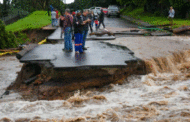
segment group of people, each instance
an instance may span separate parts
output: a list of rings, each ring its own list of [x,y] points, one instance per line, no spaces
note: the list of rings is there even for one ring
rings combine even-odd
[[[84,53],[84,50],[87,50],[86,46],[85,48],[85,43],[88,33],[89,27],[90,29],[90,31],[93,32],[93,26],[95,22],[96,30],[97,31],[101,24],[102,24],[105,29],[104,20],[104,14],[102,9],[101,12],[98,17],[94,15],[93,11],[86,10],[82,12],[79,9],[76,13],[74,12],[71,14],[69,9],[66,9],[64,14],[61,14],[60,17],[60,26],[62,31],[61,32],[61,38],[63,33],[64,33],[64,38],[65,48],[62,50],[69,52],[73,52],[72,39],[75,41],[75,53]],[[52,18],[52,26],[55,25],[54,22],[57,23],[57,20],[56,20]],[[54,17],[55,13],[53,10],[51,15]]]

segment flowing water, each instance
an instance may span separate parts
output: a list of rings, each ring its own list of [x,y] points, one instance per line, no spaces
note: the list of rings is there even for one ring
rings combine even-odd
[[[187,51],[182,53],[177,53],[167,57],[168,58],[155,58],[151,60],[146,61],[147,66],[150,73],[146,75],[135,75],[128,77],[125,81],[123,85],[116,85],[110,84],[110,87],[107,87],[103,92],[97,91],[95,92],[90,90],[85,94],[81,96],[80,91],[76,91],[75,95],[66,100],[60,100],[48,101],[44,100],[31,102],[20,99],[7,99],[6,96],[0,99],[0,121],[6,121],[39,121],[66,122],[76,122],[80,121],[99,122],[109,122],[142,121],[174,121],[179,122],[190,121],[190,75],[190,52]],[[6,82],[10,84],[16,77],[15,70],[6,72],[0,72],[1,78],[3,74],[4,76],[0,80],[1,86],[0,90],[4,89]],[[4,65],[10,61],[5,61],[3,65]],[[18,67],[20,65],[17,61]],[[15,67],[14,65],[9,67]]]

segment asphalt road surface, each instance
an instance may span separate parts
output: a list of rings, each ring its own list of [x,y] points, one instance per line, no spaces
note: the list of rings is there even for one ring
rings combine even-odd
[[[104,22],[106,27],[110,27],[123,28],[136,28],[139,26],[136,24],[134,24],[124,19],[115,17],[116,16],[110,16],[112,17],[107,18],[109,17],[105,17],[105,21]]]

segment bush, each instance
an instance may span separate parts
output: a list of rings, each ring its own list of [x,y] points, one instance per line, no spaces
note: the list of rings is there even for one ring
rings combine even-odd
[[[10,48],[14,48],[18,46],[20,44],[22,44],[26,42],[30,42],[30,41],[26,34],[24,33],[18,32],[17,37],[16,37],[14,33],[10,31],[10,32],[5,30],[5,23],[4,25],[3,21],[0,20],[0,49]]]
[[[160,16],[162,14],[158,11],[155,11],[154,14],[156,16]]]
[[[15,35],[11,32],[7,32],[5,29],[5,25],[1,19],[0,21],[0,49],[11,48],[13,48],[17,46],[16,39]]]
[[[22,44],[26,42],[30,42],[29,38],[28,38],[27,34],[19,32],[18,33],[16,39],[16,40],[18,44]]]

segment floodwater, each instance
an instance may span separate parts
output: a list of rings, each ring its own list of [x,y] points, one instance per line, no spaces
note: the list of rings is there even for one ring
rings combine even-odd
[[[80,95],[80,91],[76,91],[75,95],[66,100],[60,100],[48,101],[44,100],[31,102],[29,101],[25,101],[20,97],[14,93],[10,93],[10,95],[5,95],[0,101],[0,120],[19,121],[31,121],[29,120],[38,121],[44,120],[49,121],[85,121],[110,122],[141,121],[156,121],[168,119],[166,120],[171,121],[189,121],[190,115],[190,81],[187,75],[189,72],[186,66],[188,61],[186,61],[186,65],[182,63],[176,66],[180,69],[178,73],[172,73],[167,72],[159,73],[152,73],[145,75],[136,75],[128,77],[123,85],[116,85],[110,84],[110,87],[102,92],[90,90],[84,95]],[[0,72],[1,77],[0,81],[1,85],[0,88],[1,92],[17,77],[15,72],[20,70],[21,64],[13,57],[3,57],[5,58],[0,58],[1,62],[0,67],[1,71]],[[153,67],[157,66],[153,64],[152,62]],[[181,68],[184,67],[185,69]]]
[[[2,99],[0,99],[0,121],[10,121],[23,122],[32,121],[41,122],[41,120],[55,122],[87,122],[85,121],[94,122],[132,122],[141,121],[154,122],[159,121],[161,122],[166,121],[179,122],[190,121],[190,58],[189,54],[176,56],[179,60],[172,58],[172,57],[154,61],[148,61],[148,64],[152,73],[145,75],[134,75],[127,78],[123,85],[115,85],[111,84],[103,91],[90,90],[85,94],[81,96],[80,91],[75,91],[75,95],[66,100],[57,100],[49,101],[45,100],[35,101],[25,101],[19,94],[12,92],[8,95],[4,95]],[[10,56],[6,57],[0,57],[0,95],[4,93],[6,88],[15,80],[17,73],[21,69],[22,65],[14,56]],[[110,19],[106,18],[106,24],[111,26],[128,27],[129,24],[123,24],[127,22],[117,18],[112,18]],[[155,63],[160,61],[159,66]]]

